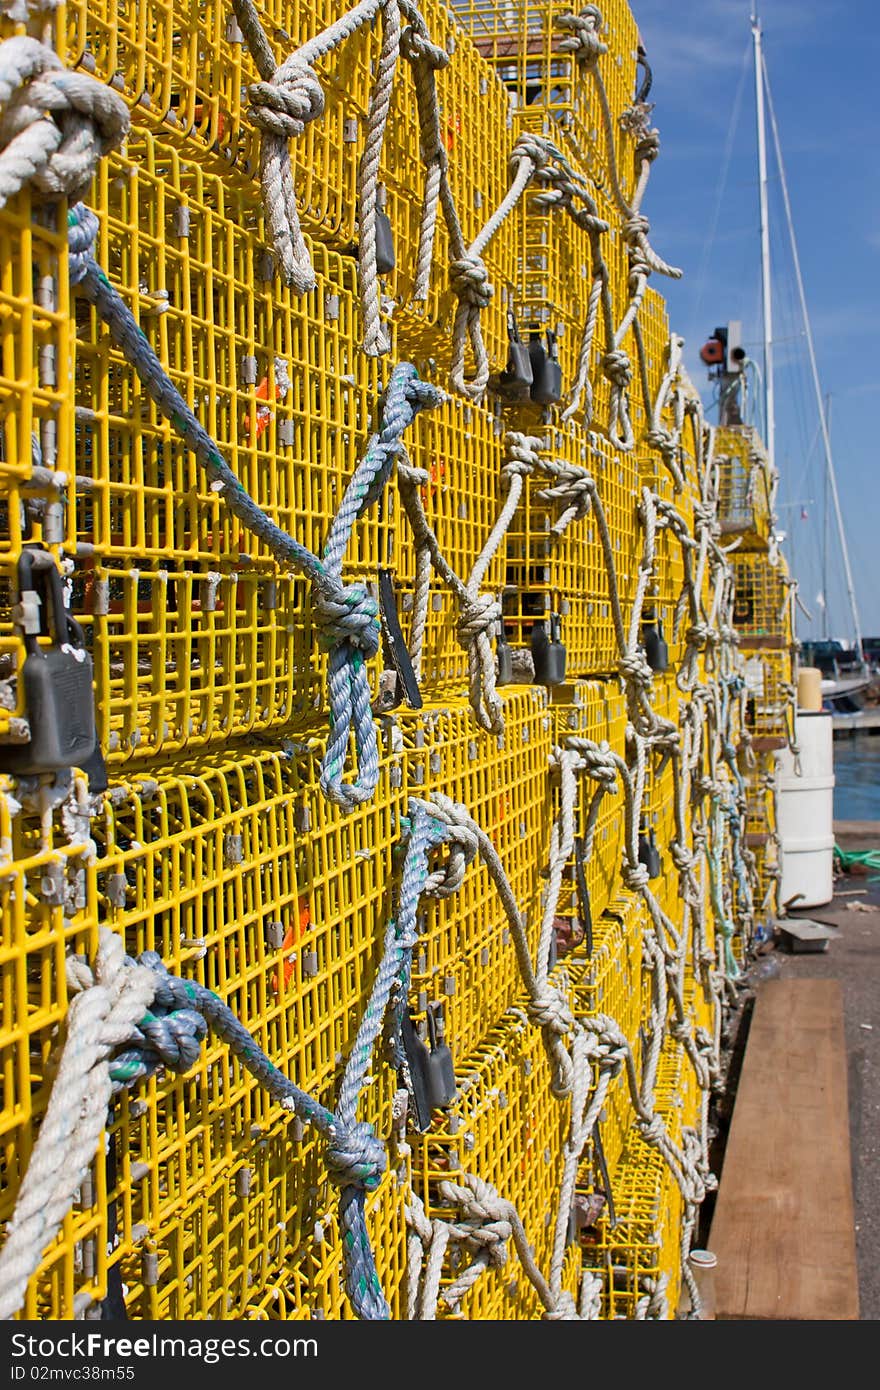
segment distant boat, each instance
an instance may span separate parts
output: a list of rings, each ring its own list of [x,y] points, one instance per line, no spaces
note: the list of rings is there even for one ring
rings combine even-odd
[[[864,707],[863,702],[857,698],[873,682],[870,674],[839,678],[823,678],[821,686],[823,706],[836,714],[859,713]]]

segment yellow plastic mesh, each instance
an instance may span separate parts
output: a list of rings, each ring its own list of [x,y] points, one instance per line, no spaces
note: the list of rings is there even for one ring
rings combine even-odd
[[[97,919],[115,928],[131,954],[154,948],[172,972],[199,979],[226,1001],[282,1070],[329,1107],[380,957],[401,807],[399,757],[384,758],[376,797],[347,818],[325,801],[317,786],[317,756],[303,743],[286,753],[231,750],[111,789],[91,827],[93,850],[39,845],[38,825],[21,814],[10,825],[16,871],[4,880],[4,892],[19,887],[8,915],[7,959],[19,962],[16,972],[3,971],[9,1018],[20,1021],[2,1045],[4,1074],[9,1078],[3,1135],[10,1185],[26,1161],[47,1096],[38,1071],[28,1086],[27,1054],[48,1055],[53,1029],[66,1013],[65,948],[93,952]],[[275,1268],[336,1201],[323,1164],[323,1144],[308,1130],[299,1138],[287,1112],[272,1104],[219,1040],[208,1043],[196,1068],[184,1078],[153,1079],[119,1101],[113,1126],[123,1135],[118,1180],[109,1195],[115,1206],[119,1242],[111,1259],[122,1261],[133,1316],[235,1316],[222,1300],[227,1289],[240,1309],[269,1264],[264,1247],[244,1225],[229,1233],[236,1283],[217,1281],[212,1237],[195,1241],[202,1264],[182,1275],[180,1249],[193,1247],[191,1214],[205,1196],[204,1216],[219,1241],[225,1230],[222,1208],[244,1166],[253,1170],[249,1196],[254,1220],[272,1223]],[[84,1299],[103,1297],[106,1263],[85,1278],[81,1246],[92,1237],[99,1252],[107,1246],[107,1203],[98,1187],[67,1220],[28,1296],[27,1315],[69,1316],[73,1289]],[[362,1114],[387,1135],[396,1077],[379,1059]],[[161,1292],[141,1290],[130,1271],[149,1232],[155,1236]],[[2,1196],[4,1215],[11,1211],[11,1185]]]
[[[579,1019],[604,1014],[613,1019],[628,1041],[637,1059],[640,1055],[640,1027],[650,1003],[650,981],[642,966],[642,938],[647,923],[646,910],[640,897],[620,893],[602,915],[594,921],[593,950],[589,955],[585,944],[578,947],[566,961],[572,988],[575,1014]],[[610,1084],[599,1122],[598,1131],[609,1172],[613,1175],[617,1168],[632,1118],[632,1107],[625,1075],[621,1072]]]
[[[540,924],[541,878],[536,870],[547,858],[550,815],[550,755],[553,744],[553,725],[544,690],[532,688],[504,690],[505,734],[495,737],[476,729],[468,706],[458,703],[400,715],[406,784],[412,795],[428,798],[437,791],[464,805],[495,846],[522,913],[526,913],[530,947],[534,956]],[[413,1003],[418,1020],[431,1002],[440,1001],[445,1007],[447,1040],[458,1059],[471,1053],[522,990],[513,939],[500,899],[485,867],[475,862],[467,871],[462,887],[453,897],[423,902],[423,923],[413,962]]]
[[[793,659],[790,650],[762,650],[745,653],[745,676],[747,695],[746,714],[748,730],[757,742],[758,752],[782,746],[793,733]]]
[[[67,6],[66,60],[111,83],[127,99],[137,124],[256,197],[260,134],[248,118],[248,87],[260,77],[227,4],[209,3],[192,9],[173,3],[112,5],[78,0]],[[381,25],[367,25],[315,64],[325,95],[324,110],[291,145],[292,167],[303,228],[339,250],[351,250],[357,243],[357,172],[366,137],[370,99],[381,41]],[[451,179],[466,240],[471,241],[507,188],[506,160],[497,154],[508,147],[509,101],[501,83],[442,5],[430,0],[420,6],[434,43],[454,58],[437,76],[442,138],[451,160]],[[454,301],[446,286],[447,247],[445,228],[438,229],[436,268],[426,302],[412,300],[423,178],[418,160],[419,126],[414,84],[409,63],[399,60],[380,172],[395,240],[396,266],[383,283],[419,341],[427,328],[448,332]],[[306,6],[298,0],[270,0],[258,10],[278,63],[338,18],[340,8],[329,0]],[[513,240],[503,232],[491,246],[486,259],[498,293],[483,319],[491,357],[503,361],[505,343],[504,310],[513,272]]]
[[[517,0],[500,6],[491,0],[453,0],[453,12],[472,35],[477,50],[492,64],[511,95],[517,115],[526,128],[539,131],[563,145],[593,177],[608,180],[608,166],[600,109],[593,81],[580,70],[573,54],[559,50],[566,33],[553,22],[572,9],[560,0]],[[598,63],[607,90],[614,132],[615,152],[622,180],[632,179],[633,143],[618,121],[623,111],[632,104],[636,86],[636,52],[638,39],[635,21],[624,0],[605,0],[601,36],[610,49]]]
[[[561,615],[561,638],[567,652],[566,675],[570,679],[612,672],[616,669],[618,654],[611,607],[608,571],[594,515],[572,521],[560,537],[551,530],[560,513],[556,504],[542,500],[538,494],[552,484],[545,475],[529,477],[525,499],[511,525],[508,543],[507,585],[503,602],[505,630],[513,647],[528,647],[535,619],[546,621],[551,613]],[[634,594],[640,551],[635,529],[636,511],[635,471],[631,456],[615,454],[603,440],[572,423],[564,430],[551,430],[543,435],[548,458],[588,470],[595,478],[611,535],[617,588],[626,623]]]
[[[579,736],[598,743],[607,742],[610,748],[621,756],[625,754],[626,703],[624,695],[617,681],[595,682],[584,681],[556,688],[552,693],[553,706],[557,721],[557,739],[563,746],[567,735]],[[620,790],[605,794],[601,799],[593,838],[591,855],[584,868],[593,919],[600,917],[617,893],[623,850],[624,820],[624,800]],[[573,925],[576,938],[582,926],[576,887],[574,860],[567,865],[559,902],[559,915]],[[585,838],[590,807],[597,783],[584,776],[580,782],[576,811],[576,834]]]
[[[787,569],[781,556],[776,565],[770,566],[764,553],[735,553],[730,558],[734,576],[734,601],[733,620],[743,648],[788,647],[792,642],[791,609],[791,596]]]
[[[465,804],[497,847],[536,951],[551,825],[559,807],[550,751],[572,733],[625,749],[626,706],[616,669],[607,574],[593,515],[558,537],[536,473],[481,588],[502,595],[507,640],[527,648],[533,622],[558,612],[568,656],[566,687],[505,687],[503,738],[478,731],[465,698],[467,659],[456,638],[457,605],[440,581],[432,580],[421,685],[426,704],[379,717],[380,779],[374,799],[344,819],[320,794],[317,769],[326,736],[325,661],[313,637],[308,588],[238,526],[85,302],[69,291],[65,206],[49,214],[21,194],[0,208],[0,742],[21,739],[23,641],[12,618],[21,546],[36,542],[59,559],[94,662],[97,721],[111,786],[90,808],[82,774],[61,775],[55,788],[0,775],[0,988],[3,1000],[0,1221],[9,1220],[46,1106],[68,1004],[65,957],[94,955],[100,926],[111,926],[131,954],[155,948],[172,971],[204,982],[232,1006],[281,1070],[330,1107],[377,967],[409,797],[442,792]],[[264,511],[317,553],[372,429],[392,362],[413,359],[423,376],[445,383],[456,303],[448,284],[449,241],[440,216],[428,297],[412,299],[423,188],[413,74],[402,60],[385,138],[380,181],[398,261],[380,284],[393,352],[381,362],[364,355],[357,275],[356,182],[382,28],[376,23],[318,64],[327,108],[290,146],[300,208],[318,287],[300,299],[282,286],[269,251],[257,173],[259,138],[246,112],[254,67],[224,4],[71,2],[52,20],[63,59],[123,93],[134,123],[125,149],[102,160],[87,200],[100,218],[96,255],[178,388]],[[187,1077],[160,1074],[115,1099],[97,1157],[27,1293],[24,1317],[92,1316],[109,1290],[120,1286],[133,1319],[348,1318],[336,1201],[319,1138],[264,1095],[223,1044],[210,1038]],[[439,1196],[441,1178],[475,1172],[517,1206],[539,1265],[547,1273],[570,1107],[553,1097],[541,1031],[529,1023],[510,930],[485,868],[473,863],[456,895],[421,903],[409,1005],[419,1027],[429,1003],[443,1002],[459,1096],[408,1149],[392,1123],[397,1077],[378,1049],[359,1112],[390,1145],[390,1169],[366,1204],[380,1279],[395,1318],[405,1317],[406,1204],[412,1184],[432,1215],[453,1216]],[[449,64],[437,72],[441,133],[466,243],[476,236],[509,187],[508,153],[520,133],[537,130],[554,139],[596,188],[617,322],[627,301],[627,261],[592,81],[559,46],[562,4],[464,0],[450,11],[434,0],[421,8]],[[406,440],[412,463],[425,470],[424,507],[450,565],[466,580],[503,502],[504,430],[541,434],[551,455],[594,474],[608,518],[624,615],[631,605],[643,543],[635,509],[645,483],[692,520],[700,486],[687,425],[682,440],[682,493],[643,438],[669,352],[666,305],[651,286],[641,310],[649,393],[635,371],[630,401],[638,450],[624,457],[602,439],[609,403],[601,323],[593,345],[594,425],[558,428],[558,412],[447,401],[420,416]],[[615,1078],[599,1124],[618,1213],[568,1245],[562,1285],[576,1295],[582,1257],[605,1274],[605,1317],[633,1316],[649,1282],[665,1277],[670,1310],[677,1298],[681,1197],[661,1159],[638,1138],[623,1077]],[[581,938],[574,865],[567,866],[559,907],[555,982],[568,987],[577,1016],[612,1015],[642,1063],[650,980],[642,968],[645,904],[619,891],[624,808],[621,795],[604,797],[587,870],[593,944]],[[540,213],[527,195],[484,255],[494,293],[481,319],[492,370],[505,363],[509,306],[524,331],[559,331],[564,389],[572,383],[589,290],[588,240],[565,215]],[[736,555],[752,610],[744,624],[749,727],[759,758],[787,737],[791,704],[791,630],[772,626],[785,571]],[[392,570],[406,635],[414,612],[415,557],[395,482],[355,529],[343,578],[374,584],[379,566]],[[726,530],[763,545],[769,526],[769,480],[756,435],[717,431],[715,455]],[[633,192],[632,137],[619,123],[636,90],[636,24],[622,0],[604,5],[605,79],[624,194]],[[665,862],[653,889],[676,925],[683,909],[668,847],[674,832],[671,766],[652,757],[643,810]],[[514,1255],[480,1280],[455,1317],[519,1319],[542,1313]],[[269,0],[259,8],[279,60],[339,15],[338,4]],[[756,920],[765,924],[774,908],[778,871],[769,789],[753,779],[748,808],[759,889]],[[698,1114],[694,1073],[673,1042],[666,1044],[656,1100],[676,1139]],[[671,627],[683,575],[679,542],[661,531],[647,609],[662,619],[674,668],[684,652]],[[677,722],[682,698],[672,677],[655,679],[655,709]],[[688,961],[686,1006],[695,1023],[712,1024]],[[584,1155],[582,1189],[597,1185],[596,1146]],[[577,830],[582,835],[593,783],[581,782]],[[754,650],[768,626],[780,649]]]
[[[581,1233],[584,1266],[602,1275],[603,1297],[602,1317],[609,1319],[635,1319],[639,1300],[661,1285],[665,1293],[667,1317],[675,1317],[680,1289],[680,1245],[683,1204],[680,1190],[663,1157],[643,1140],[636,1125],[630,1127],[623,1152],[613,1172],[612,1187],[616,1221],[613,1226],[606,1208],[594,1227]],[[664,1047],[657,1078],[656,1111],[663,1118],[673,1142],[680,1143],[682,1127],[695,1125],[698,1114],[698,1097],[692,1071],[680,1045],[671,1040]]]
[[[409,452],[413,465],[424,470],[429,479],[420,491],[422,505],[444,558],[462,581],[466,582],[496,522],[505,497],[502,470],[506,460],[503,420],[486,408],[450,395],[440,407],[419,417],[412,432]],[[428,605],[420,685],[426,696],[461,690],[468,680],[468,652],[456,638],[460,605],[442,578],[433,574]],[[396,495],[392,504],[396,522],[395,573],[399,610],[404,631],[410,637],[414,615],[416,558],[410,527]],[[504,587],[506,567],[503,543],[498,547],[486,572],[480,591],[500,595]]]
[[[248,1298],[240,1316],[247,1319],[288,1321],[301,1320],[351,1320],[354,1316],[343,1286],[342,1238],[334,1209],[321,1221],[316,1223],[308,1239],[294,1258]],[[387,1173],[376,1193],[368,1195],[366,1206],[368,1226],[373,1230],[382,1232],[382,1242],[375,1247],[378,1279],[390,1309],[390,1318],[398,1320],[406,1317],[406,1228],[405,1212],[408,1190],[408,1169],[404,1159]]]
[[[750,426],[730,426],[715,429],[713,459],[717,475],[720,524],[724,535],[741,536],[745,547],[763,548],[768,540],[772,524],[773,483],[767,454],[756,430]]]
[[[68,286],[66,222],[61,214],[34,207],[27,192],[10,199],[0,211],[0,584],[10,595],[15,587],[18,556],[25,541],[39,540],[56,554],[63,537],[63,511],[55,477],[70,469],[72,457],[73,405],[62,371],[70,350],[70,299]],[[20,641],[8,626],[0,626],[0,737],[16,741],[18,722],[25,713],[21,690],[10,680],[22,655]],[[48,472],[34,475],[35,465]]]

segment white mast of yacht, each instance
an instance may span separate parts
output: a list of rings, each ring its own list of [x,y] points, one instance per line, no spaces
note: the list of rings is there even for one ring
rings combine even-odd
[[[763,333],[764,432],[771,477],[775,471],[775,418],[771,274],[766,135],[763,71],[762,28],[756,12],[751,19],[754,54],[758,152]]]
[[[769,115],[797,286],[824,449],[827,479],[833,502],[854,632],[854,647],[860,661],[864,661],[861,627],[835,472],[827,414],[820,383],[810,316],[808,311],[781,147],[763,48],[761,23],[756,13],[751,18],[755,63],[761,226],[765,412],[766,443],[771,466],[774,458],[775,430],[773,384],[772,331],[765,104]]]

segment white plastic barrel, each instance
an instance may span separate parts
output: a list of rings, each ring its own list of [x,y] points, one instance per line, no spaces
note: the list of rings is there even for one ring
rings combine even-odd
[[[782,854],[782,873],[780,901],[783,905],[797,895],[796,909],[817,906],[831,902],[833,894],[833,787],[833,718],[829,712],[798,710],[796,717],[796,736],[800,751],[800,776],[796,772],[794,759],[788,748],[779,754],[778,825]]]

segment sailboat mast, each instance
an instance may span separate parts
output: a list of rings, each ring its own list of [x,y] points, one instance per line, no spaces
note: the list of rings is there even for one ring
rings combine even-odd
[[[828,578],[829,535],[830,527],[828,468],[824,469],[823,534],[822,583],[823,605],[822,609],[823,623],[823,638],[827,640],[830,636],[828,596],[829,591]],[[831,393],[826,395],[826,416],[830,442],[831,432]]]
[[[757,13],[751,19],[754,50],[758,150],[763,326],[763,364],[765,420],[765,441],[771,473],[775,466],[775,417],[771,277],[767,158],[763,71],[762,30]]]
[[[854,647],[859,661],[864,662],[861,626],[832,453],[830,433],[820,382],[811,323],[808,310],[785,170],[769,79],[762,56],[762,82],[766,89],[776,160],[778,169],[800,306],[805,331],[809,360],[825,454],[827,480],[830,486],[843,562],[847,590],[855,635]]]

